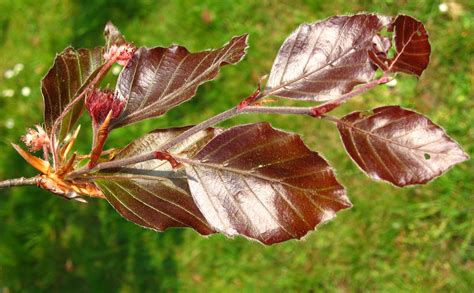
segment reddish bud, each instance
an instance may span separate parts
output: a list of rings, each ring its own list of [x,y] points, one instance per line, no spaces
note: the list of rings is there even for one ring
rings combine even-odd
[[[123,66],[126,66],[128,62],[133,56],[133,55],[136,50],[136,49],[132,44],[126,43],[119,46],[115,45],[115,44],[111,46],[108,51],[104,53],[104,58],[108,61],[112,60]]]
[[[168,161],[171,165],[173,169],[174,169],[180,166],[180,163],[168,153],[166,152],[162,152],[158,151],[154,154],[156,159],[160,160],[164,160]]]
[[[22,135],[21,139],[29,149],[31,152],[35,152],[41,149],[45,149],[49,148],[50,140],[48,136],[42,127],[38,125],[35,125],[35,126],[37,130],[31,129],[27,129],[27,133],[23,136]]]
[[[261,85],[259,82],[258,87],[250,96],[249,96],[242,101],[241,101],[237,107],[238,110],[240,110],[248,106],[254,102],[255,102],[256,99],[260,97],[261,89]]]
[[[104,121],[111,110],[112,114],[111,120],[118,118],[122,112],[125,106],[125,101],[117,97],[112,91],[108,90],[101,91],[99,90],[95,90],[86,98],[85,105],[87,110],[92,118],[95,125],[101,125]]]

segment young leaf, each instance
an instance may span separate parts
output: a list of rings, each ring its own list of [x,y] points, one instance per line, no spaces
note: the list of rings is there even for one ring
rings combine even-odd
[[[68,47],[61,53],[56,56],[54,64],[42,80],[42,92],[44,100],[44,118],[47,131],[50,132],[55,120],[59,117],[65,108],[92,80],[98,72],[104,63],[102,48],[98,47],[93,49],[75,49]],[[69,113],[64,118],[59,129],[59,138],[62,139],[74,128],[77,121],[82,113],[84,101],[77,103]]]
[[[342,118],[337,124],[344,145],[349,154],[359,167],[367,173],[370,177],[387,181],[401,187],[409,185],[426,183],[442,174],[457,163],[467,160],[468,156],[455,141],[448,137],[443,129],[433,123],[423,115],[397,106],[386,106],[377,108],[367,115],[362,112],[354,112]]]
[[[391,59],[376,54],[372,51],[369,51],[369,55],[372,61],[383,70],[389,72],[402,72],[414,75],[421,76],[422,72],[428,67],[431,50],[430,44],[428,38],[428,34],[422,23],[409,16],[403,15],[399,15],[389,29],[389,31],[394,31],[394,40],[396,48],[396,55]]]
[[[378,38],[377,33],[391,20],[387,17],[370,14],[359,14],[352,16],[334,16],[323,21],[310,24],[303,24],[285,40],[274,62],[266,88],[263,95],[268,96],[272,95],[289,98],[319,101],[331,100],[351,90],[355,85],[368,82],[373,78],[376,69],[370,62],[367,52],[372,46],[374,38]]]
[[[247,44],[247,35],[243,35],[234,38],[222,48],[195,53],[191,53],[185,48],[177,45],[167,48],[156,47],[151,49],[145,48],[139,48],[135,54],[121,74],[117,83],[116,92],[118,97],[128,101],[121,117],[112,123],[112,128],[116,128],[145,119],[161,115],[170,109],[194,96],[199,85],[216,77],[221,66],[238,63],[246,54]]]
[[[139,225],[160,231],[164,230],[170,227],[191,227],[200,233],[205,235],[215,232],[210,227],[195,204],[190,194],[184,169],[174,170],[167,161],[153,160],[115,169],[101,171],[96,177],[95,182],[105,195],[110,204],[125,218]],[[116,160],[138,155],[156,150],[163,144],[185,131],[189,127],[160,130],[156,130],[134,141],[118,153],[114,158]],[[178,145],[170,149],[170,151],[185,157],[192,155],[215,135],[216,130],[210,129],[197,133]]]
[[[191,159],[182,160],[187,165],[186,170],[192,195],[196,203],[206,219],[216,230],[224,233],[228,236],[243,235],[257,240],[265,244],[272,244],[291,239],[300,239],[317,225],[334,217],[336,212],[351,206],[344,189],[337,181],[332,169],[322,157],[308,149],[298,135],[273,129],[267,122],[234,127],[225,131],[213,139]]]

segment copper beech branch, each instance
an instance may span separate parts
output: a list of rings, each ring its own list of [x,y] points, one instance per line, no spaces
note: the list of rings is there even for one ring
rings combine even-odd
[[[385,75],[377,79],[372,81],[358,87],[346,94],[340,96],[339,98],[326,102],[314,107],[283,107],[259,106],[257,101],[255,106],[253,103],[258,100],[261,96],[260,88],[242,101],[239,105],[206,120],[187,130],[161,146],[159,150],[119,160],[100,163],[91,168],[87,166],[69,174],[68,178],[74,178],[89,173],[105,169],[116,168],[151,160],[156,159],[164,160],[163,156],[157,156],[157,153],[161,154],[176,145],[197,133],[240,114],[249,113],[281,114],[300,115],[308,115],[317,118],[321,118],[326,113],[330,112],[350,99],[363,93],[381,84],[387,83],[391,78]]]
[[[297,133],[276,129],[267,122],[243,124],[224,129],[217,126],[221,122],[242,114],[252,113],[302,115],[335,123],[346,152],[367,176],[401,187],[426,183],[448,171],[453,166],[470,158],[457,142],[450,138],[442,128],[420,113],[396,105],[382,106],[366,111],[355,111],[340,117],[329,116],[331,112],[351,99],[389,81],[398,72],[420,77],[429,64],[431,50],[427,32],[421,22],[407,15],[387,16],[368,13],[336,16],[312,23],[303,23],[286,38],[275,58],[263,88],[261,79],[257,89],[231,108],[196,125],[153,130],[105,156],[104,145],[110,132],[121,127],[147,119],[161,116],[196,95],[199,86],[216,78],[223,66],[237,64],[246,56],[248,47],[248,34],[235,36],[219,48],[194,53],[182,46],[139,48],[128,42],[110,22],[105,29],[106,47],[91,49],[67,49],[56,58],[53,66],[43,80],[42,89],[45,105],[45,122],[50,133],[45,133],[39,125],[21,137],[28,151],[15,144],[13,148],[41,174],[33,178],[19,178],[1,181],[0,188],[27,185],[34,185],[65,198],[80,201],[87,197],[106,199],[123,217],[141,226],[162,232],[170,227],[190,227],[203,235],[222,233],[229,237],[240,235],[268,245],[292,239],[300,239],[320,224],[333,218],[336,213],[352,206],[345,189],[338,181],[331,165],[316,151],[311,150]],[[78,122],[80,111],[75,111],[83,98],[86,111],[92,120],[93,134],[90,154],[80,155],[73,148],[79,129],[71,132]],[[116,81],[115,90],[98,88],[101,80],[115,61],[123,67]],[[278,97],[315,103],[289,107],[270,103]],[[42,149],[53,156],[52,165],[47,156],[42,159],[33,154]]]

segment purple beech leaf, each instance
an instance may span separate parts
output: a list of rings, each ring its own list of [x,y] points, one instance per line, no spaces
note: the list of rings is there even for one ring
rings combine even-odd
[[[85,89],[96,75],[104,63],[102,47],[97,47],[93,49],[75,49],[68,47],[61,53],[56,56],[54,63],[42,81],[42,92],[44,100],[44,118],[47,132],[50,132],[55,120],[59,117],[69,103],[80,93]],[[61,123],[58,135],[60,139],[64,138],[74,128],[77,121],[81,115],[84,108],[84,99],[76,104],[70,112],[65,117]]]
[[[274,129],[267,122],[234,127],[225,131],[213,139],[193,157],[185,161],[190,190],[198,207],[212,227],[228,236],[243,235],[268,245],[291,239],[300,239],[319,224],[332,219],[337,211],[351,207],[344,188],[337,182],[333,170],[322,157],[308,149],[298,135]]]
[[[105,195],[110,204],[125,218],[139,225],[159,231],[163,231],[170,227],[192,227],[201,234],[207,235],[215,232],[208,224],[195,204],[189,190],[184,169],[173,169],[168,161],[151,160],[144,162],[110,170],[103,170],[96,175],[95,182]],[[118,153],[113,160],[117,160],[146,153],[159,149],[161,145],[172,139],[190,127],[177,128],[156,130],[134,141]],[[197,133],[169,150],[172,153],[184,157],[192,156],[220,130],[209,129]]]
[[[275,60],[263,96],[271,95],[304,100],[325,101],[334,99],[352,90],[354,86],[370,81],[374,76],[376,69],[371,63],[367,53],[373,46],[374,40],[381,38],[377,34],[384,26],[390,22],[390,18],[371,14],[360,14],[351,16],[334,16],[322,21],[310,24],[303,24],[285,40]]]
[[[363,171],[373,178],[388,181],[399,187],[417,184],[424,184],[444,173],[454,165],[467,160],[468,156],[456,142],[446,135],[445,131],[424,116],[413,111],[396,106],[385,106],[374,109],[372,113],[354,112],[342,118],[337,124],[344,146],[351,157]]]
[[[121,98],[128,101],[125,109],[121,117],[112,123],[111,127],[115,128],[140,121],[149,118],[161,115],[179,104],[192,98],[196,93],[198,86],[216,77],[221,67],[228,64],[236,64],[245,56],[247,47],[247,35],[242,35],[234,38],[220,49],[210,50],[191,54],[186,48],[175,45],[168,48],[157,47],[153,48],[139,48],[119,77],[116,88],[116,94]]]
[[[374,63],[383,70],[389,72],[401,72],[414,75],[421,76],[422,72],[426,69],[429,63],[431,48],[428,38],[428,34],[422,23],[409,16],[403,15],[399,15],[389,27],[389,31],[394,31],[394,38],[396,53],[394,57],[390,59],[383,55],[377,54],[373,51],[369,51],[369,56]]]

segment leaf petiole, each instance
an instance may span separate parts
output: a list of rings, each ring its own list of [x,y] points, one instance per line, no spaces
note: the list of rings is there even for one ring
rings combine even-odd
[[[391,79],[385,75],[380,78],[363,85],[346,94],[345,94],[334,100],[327,102],[315,107],[282,107],[254,106],[250,104],[244,107],[240,107],[242,103],[237,106],[230,109],[206,120],[201,123],[194,126],[164,144],[157,150],[143,154],[119,160],[100,163],[90,168],[86,166],[76,171],[69,174],[68,178],[75,178],[85,174],[98,171],[104,169],[116,168],[151,160],[157,159],[156,154],[161,152],[165,152],[169,149],[190,137],[196,133],[238,115],[246,113],[286,114],[297,115],[307,115],[317,117],[323,117],[323,114],[331,111],[351,98],[361,94],[381,84],[388,82]],[[259,95],[259,89],[250,96],[254,102],[255,100],[254,94]],[[319,113],[317,116],[314,113]],[[250,98],[246,98],[245,101]]]

